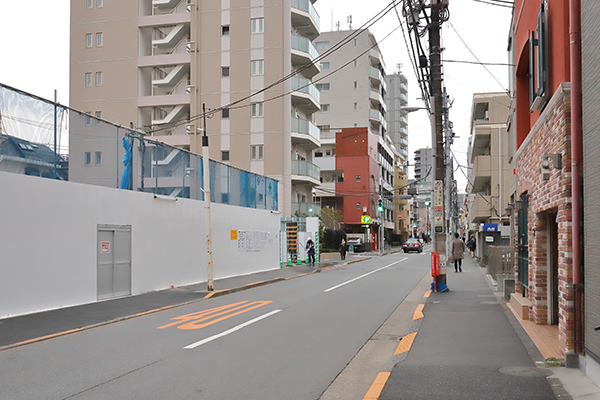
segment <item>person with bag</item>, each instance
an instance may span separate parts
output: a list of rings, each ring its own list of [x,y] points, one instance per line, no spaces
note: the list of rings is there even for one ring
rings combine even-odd
[[[340,248],[339,249],[341,257],[341,260],[345,260],[346,252],[346,243],[345,238],[342,237],[341,242]]]
[[[459,237],[459,233],[455,233],[455,238],[452,243],[452,250],[451,255],[454,261],[455,272],[462,272],[462,259],[464,258],[465,244]]]

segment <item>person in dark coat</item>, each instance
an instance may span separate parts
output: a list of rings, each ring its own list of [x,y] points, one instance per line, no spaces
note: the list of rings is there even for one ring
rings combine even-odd
[[[339,249],[341,257],[341,260],[345,260],[346,252],[346,243],[345,238],[342,237],[341,242],[340,248]]]
[[[454,258],[454,262],[455,272],[462,272],[462,260],[464,257],[465,247],[465,243],[459,238],[459,234],[455,232],[455,238],[452,243],[452,257]]]
[[[307,242],[306,245],[307,252],[309,259],[309,263],[313,265],[314,265],[315,261],[315,247],[314,243],[310,237],[309,237]]]

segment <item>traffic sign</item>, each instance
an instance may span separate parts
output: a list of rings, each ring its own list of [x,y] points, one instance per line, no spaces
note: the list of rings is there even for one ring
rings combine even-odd
[[[361,224],[370,224],[371,222],[371,217],[367,215],[363,215],[362,217],[361,215]]]

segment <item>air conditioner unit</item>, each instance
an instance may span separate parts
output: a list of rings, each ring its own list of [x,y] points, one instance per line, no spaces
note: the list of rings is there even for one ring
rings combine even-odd
[[[186,44],[186,50],[188,53],[197,51],[196,50],[196,45],[194,41],[188,41]]]

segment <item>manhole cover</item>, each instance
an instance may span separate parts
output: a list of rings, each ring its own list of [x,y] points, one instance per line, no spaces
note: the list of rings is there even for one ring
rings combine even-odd
[[[506,375],[525,377],[541,377],[548,376],[552,374],[549,370],[534,367],[516,366],[510,367],[504,367],[499,370],[502,373]]]

